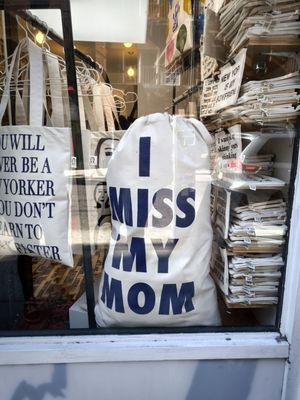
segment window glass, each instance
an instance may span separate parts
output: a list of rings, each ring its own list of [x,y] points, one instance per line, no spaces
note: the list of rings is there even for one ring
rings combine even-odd
[[[299,23],[294,2],[269,3],[259,9],[232,0],[203,2],[195,0],[108,2],[71,2],[74,44],[61,18],[61,11],[51,9],[2,12],[1,27],[0,126],[0,242],[1,246],[0,327],[3,331],[37,331],[100,328],[113,328],[182,329],[208,327],[212,330],[278,328],[283,294],[288,239],[297,161],[299,102]]]

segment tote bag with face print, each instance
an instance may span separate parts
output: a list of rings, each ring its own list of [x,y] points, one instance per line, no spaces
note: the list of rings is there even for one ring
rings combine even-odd
[[[177,326],[218,325],[219,321],[215,286],[209,274],[209,263],[211,253],[212,233],[210,218],[210,191],[211,181],[209,161],[209,145],[212,139],[205,127],[197,120],[170,116],[166,114],[153,114],[139,119],[130,127],[121,140],[108,165],[107,178],[107,192],[109,196],[112,218],[112,230],[109,249],[100,283],[98,302],[95,309],[97,324],[102,327],[123,326],[131,327],[144,326]]]
[[[12,81],[17,79],[20,57],[25,51],[29,59],[27,75],[30,83],[30,87],[24,87],[21,93],[16,89],[15,104],[17,125],[0,127],[0,254],[1,258],[12,255],[21,255],[38,256],[58,262],[73,267],[73,258],[69,235],[69,210],[70,204],[69,197],[71,146],[71,132],[69,128],[63,128],[64,120],[63,110],[57,102],[53,102],[51,116],[47,113],[46,99],[44,87],[44,62],[42,49],[26,38],[18,46],[12,56],[0,105],[0,126],[8,105]],[[54,74],[58,71],[58,61],[53,56],[49,62]],[[59,125],[51,127],[43,126],[45,119]]]
[[[107,166],[110,159],[117,146],[124,131],[98,132],[82,131],[84,147],[85,163],[85,178],[87,202],[87,207],[90,235],[90,244],[93,255],[96,250],[104,246],[108,245],[109,241],[111,216],[106,184],[106,178]],[[79,231],[80,224],[80,212],[83,210],[79,210],[76,187],[72,192],[72,212],[73,234],[73,250],[76,254],[81,253],[81,248],[80,237],[75,233]]]

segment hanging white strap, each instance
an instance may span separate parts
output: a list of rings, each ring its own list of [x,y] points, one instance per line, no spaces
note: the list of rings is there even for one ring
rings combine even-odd
[[[63,100],[64,118],[64,127],[70,127],[71,125],[70,111],[69,104],[68,91],[65,91],[66,95],[63,95]],[[67,87],[67,81],[66,72],[62,70],[61,75],[62,75],[63,87]]]
[[[44,98],[44,77],[43,58],[42,49],[39,47],[29,39],[27,39],[28,47],[29,58],[30,76],[30,100],[29,121],[30,125],[35,126],[43,126],[43,112],[44,106],[43,102]]]
[[[52,108],[51,119],[53,126],[58,127],[64,127],[64,109],[62,95],[63,97],[62,90],[62,83],[58,58],[53,54],[48,54],[47,52],[46,57],[47,65],[48,69],[48,73],[50,84],[51,108]]]
[[[19,90],[16,90],[15,113],[16,125],[27,125],[27,121],[26,114],[22,98],[19,92]]]
[[[29,101],[29,66],[27,65],[26,71],[24,76],[24,80],[22,94],[22,101],[26,118],[26,124],[28,124],[28,117],[29,105],[28,107]]]
[[[113,109],[112,107],[113,114],[117,122],[119,129],[120,130],[121,130],[121,126],[119,120],[119,116],[116,105],[114,96],[113,95],[113,91],[111,95],[112,97],[112,101],[114,105]]]
[[[90,130],[95,131],[99,130],[98,129],[98,127],[93,109],[89,99],[88,96],[83,96],[83,100],[85,113],[88,121]]]
[[[115,127],[113,115],[113,109],[115,106],[113,97],[111,93],[111,89],[106,85],[105,84],[101,84],[101,93],[103,96],[102,98],[104,111],[105,117],[107,123],[107,127],[108,131],[114,131]]]
[[[15,121],[17,125],[26,125],[27,123],[27,119],[26,117],[25,110],[22,98],[20,94],[19,87],[19,69],[21,50],[21,45],[20,47],[16,57],[13,75],[14,76],[15,98]]]
[[[86,120],[84,106],[82,89],[81,84],[79,79],[77,79],[78,94],[79,110],[80,118],[80,122],[81,130],[86,130]]]
[[[6,79],[0,105],[0,125],[2,125],[2,122],[4,114],[7,108],[8,103],[10,94],[10,87],[13,73],[17,56],[18,56],[19,50],[21,46],[21,42],[16,48],[12,55],[10,64],[6,75]]]
[[[101,85],[97,83],[96,82],[93,86],[93,109],[97,126],[97,131],[105,131],[105,127],[104,112],[102,98],[102,92]]]
[[[198,120],[194,118],[190,118],[186,121],[189,123],[190,122],[195,128],[199,133],[207,145],[211,145],[213,143],[213,139],[212,137],[206,128],[203,123]]]

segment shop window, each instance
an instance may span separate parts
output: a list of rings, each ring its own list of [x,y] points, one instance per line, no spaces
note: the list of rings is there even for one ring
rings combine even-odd
[[[278,330],[282,303],[296,171],[299,134],[299,23],[294,2],[268,3],[260,9],[243,9],[243,3],[228,2],[169,1],[114,2],[119,6],[93,2],[80,5],[71,1],[74,43],[70,32],[71,18],[67,2],[48,8],[33,4],[31,9],[11,3],[2,7],[1,32],[0,93],[1,97],[0,218],[1,267],[0,292],[0,327],[4,334],[58,332],[82,333],[133,332],[144,327],[143,332],[213,331],[240,330]],[[146,130],[145,125],[153,126],[165,120],[176,139],[170,145],[174,168],[169,170],[163,160],[168,155],[164,145],[168,140],[162,130],[159,145],[154,143],[158,136]],[[198,121],[202,121],[209,136],[201,150],[195,152]],[[180,242],[175,233],[198,222],[190,231],[191,246],[186,238]],[[140,118],[154,113],[140,129],[145,129],[140,138],[133,123]],[[106,182],[107,171],[114,182],[118,176],[125,186],[114,187]],[[197,190],[204,191],[204,174],[209,192],[201,205]],[[205,174],[198,168],[208,155],[211,162]],[[147,260],[149,247],[157,256],[157,263]],[[160,187],[164,174],[170,173],[168,185]],[[181,140],[182,156],[172,146]],[[128,127],[136,137],[136,141],[129,139]],[[139,171],[138,179],[134,180],[131,170]],[[163,221],[168,212],[172,214],[168,223]],[[160,173],[151,178],[150,168]],[[136,222],[136,233],[128,235]],[[185,184],[194,181],[198,189]]]

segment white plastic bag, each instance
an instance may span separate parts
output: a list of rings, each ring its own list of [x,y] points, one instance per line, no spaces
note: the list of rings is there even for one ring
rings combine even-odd
[[[209,264],[211,252],[212,234],[210,219],[210,189],[211,183],[208,145],[211,141],[210,134],[198,120],[173,117],[166,114],[155,114],[137,119],[121,140],[108,165],[107,178],[107,186],[112,214],[112,235],[99,290],[99,298],[95,310],[98,326],[172,326],[215,325],[219,323],[215,286],[209,274]]]

